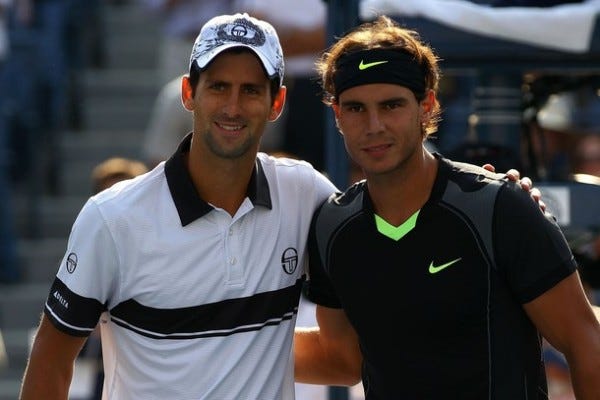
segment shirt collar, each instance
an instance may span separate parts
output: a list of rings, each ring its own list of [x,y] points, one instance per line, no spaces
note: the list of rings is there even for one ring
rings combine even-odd
[[[165,173],[169,189],[179,215],[182,226],[185,226],[200,218],[212,210],[214,208],[199,196],[193,183],[190,174],[184,161],[185,154],[189,152],[193,133],[189,133],[181,142],[174,154],[165,162]],[[272,210],[272,204],[270,195],[269,186],[262,164],[257,157],[246,194],[253,204],[263,206]]]

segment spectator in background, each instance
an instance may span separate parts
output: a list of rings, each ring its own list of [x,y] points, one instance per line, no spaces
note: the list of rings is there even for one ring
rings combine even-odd
[[[147,125],[142,143],[142,157],[145,163],[151,167],[156,166],[159,162],[167,159],[177,147],[184,136],[192,130],[192,114],[185,109],[181,101],[181,82],[182,76],[178,76],[162,87],[154,102],[153,108]]]
[[[594,176],[600,178],[600,131],[595,134],[587,134],[580,138],[574,150],[573,171],[574,174],[584,174]]]
[[[148,172],[148,167],[142,161],[120,157],[112,157],[98,164],[93,170],[91,174],[92,193],[96,194],[110,187],[116,183],[124,180],[133,178],[144,173]]]
[[[68,78],[66,106],[66,127],[75,131],[81,130],[84,126],[85,95],[83,81],[83,69],[87,67],[102,69],[108,64],[108,58],[106,46],[105,7],[109,0],[65,0],[69,5],[69,15],[67,19],[66,34],[66,45],[68,68],[69,73]]]
[[[583,76],[579,81],[565,81],[574,88],[567,90],[560,90],[541,97],[543,101],[540,101],[539,110],[534,112],[535,117],[529,124],[529,131],[530,143],[526,143],[531,157],[525,161],[533,164],[528,168],[534,171],[534,176],[539,176],[542,180],[563,181],[571,180],[576,168],[575,161],[577,149],[581,140],[587,135],[600,135],[600,130],[597,117],[600,112],[600,76],[596,75]],[[539,77],[539,83],[534,80],[532,86],[544,87],[547,78]]]
[[[572,113],[574,106],[574,98],[572,93],[551,94],[537,114],[536,119],[530,124],[531,146],[538,163],[537,168],[539,176],[544,180],[567,181],[572,168],[571,163],[571,156],[578,137],[573,131]]]
[[[8,130],[8,139],[13,153],[18,154],[18,158],[14,158],[13,171],[18,171],[17,179],[27,180],[32,197],[38,196],[44,192],[57,195],[61,190],[62,155],[60,141],[66,127],[66,109],[70,72],[78,62],[73,59],[78,54],[69,50],[73,38],[69,31],[75,11],[84,0],[14,0],[14,4],[8,15],[8,25],[10,45],[10,55],[5,62],[4,77],[0,87],[0,95],[3,99],[4,105],[1,117]]]

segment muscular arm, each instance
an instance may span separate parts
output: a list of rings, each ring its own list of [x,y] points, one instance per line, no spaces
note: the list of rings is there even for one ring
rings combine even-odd
[[[548,291],[534,300],[524,305],[525,310],[543,336],[557,349],[564,354],[568,362],[571,374],[574,391],[578,400],[598,399],[600,391],[600,324],[598,320],[599,313],[597,308],[593,310],[584,293],[578,274],[575,272]]]
[[[67,400],[73,372],[73,367],[75,359],[85,342],[86,338],[70,336],[56,329],[44,314],[39,327],[32,347],[22,386],[20,400],[31,400],[43,399],[52,400]]]
[[[357,335],[347,318],[343,310],[317,306],[316,313],[319,328],[296,328],[294,349],[295,359],[295,380],[298,382],[342,386],[351,386],[357,384],[360,380],[360,374],[362,357],[359,349]]]

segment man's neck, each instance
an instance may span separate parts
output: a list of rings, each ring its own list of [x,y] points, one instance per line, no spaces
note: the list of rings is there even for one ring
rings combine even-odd
[[[235,159],[224,159],[195,157],[191,154],[187,155],[186,163],[193,183],[199,195],[202,199],[216,207],[222,208],[233,217],[246,197],[250,181],[256,160],[248,157]]]
[[[437,174],[438,162],[429,152],[424,152],[424,156],[420,157],[404,169],[385,176],[367,177],[368,190],[375,209],[375,213],[393,226],[399,226],[423,206],[429,198]]]

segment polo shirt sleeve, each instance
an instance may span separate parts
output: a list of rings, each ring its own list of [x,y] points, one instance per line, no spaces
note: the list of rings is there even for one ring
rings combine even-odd
[[[317,199],[317,207],[330,197],[333,193],[338,192],[338,189],[325,175],[320,172],[315,170],[314,175],[316,189]]]
[[[577,266],[573,255],[563,234],[554,217],[541,211],[537,203],[531,200],[529,194],[514,184],[507,184],[500,190],[495,208],[493,228],[494,240],[494,251],[496,255],[497,267],[501,275],[505,277],[509,285],[521,303],[530,302],[554,286],[576,270]]]
[[[74,224],[68,240],[67,249],[60,264],[59,269],[50,291],[45,308],[45,313],[57,328],[68,334],[76,336],[87,336],[93,331],[102,312],[106,311],[106,305],[117,288],[118,276],[118,259],[115,243],[109,230],[96,203],[91,198],[83,207]]]

